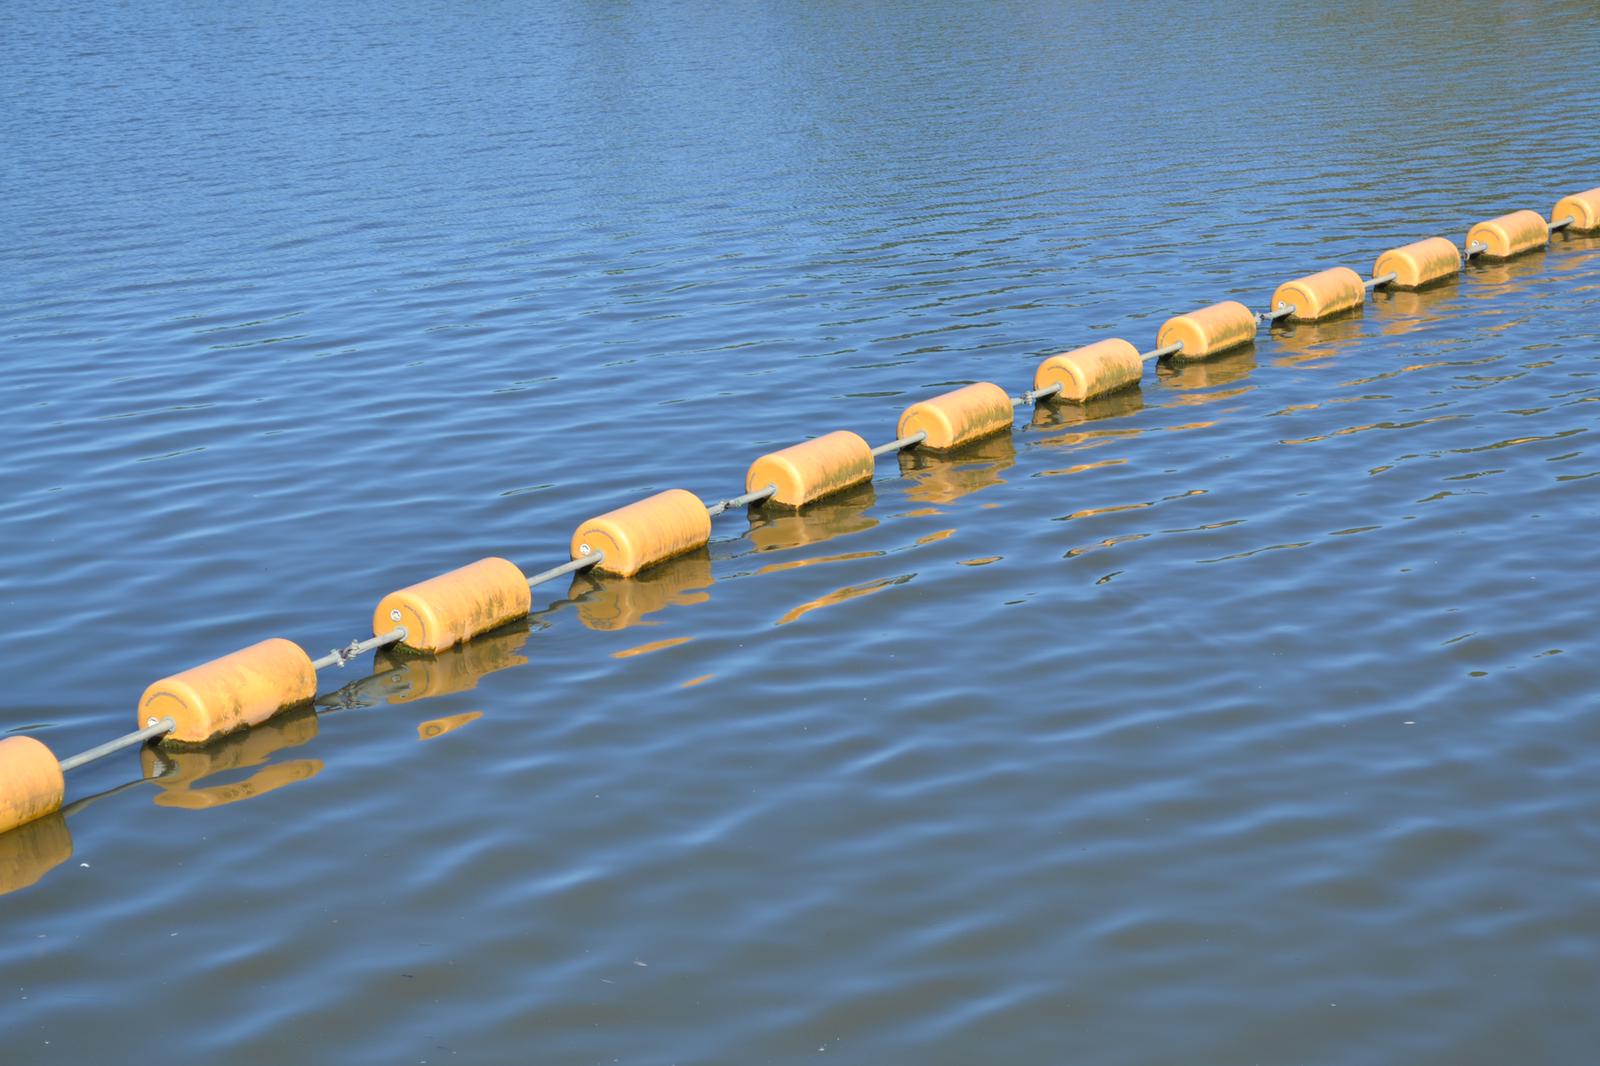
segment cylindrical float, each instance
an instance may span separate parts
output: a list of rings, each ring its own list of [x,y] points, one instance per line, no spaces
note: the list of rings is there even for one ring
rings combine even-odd
[[[160,742],[197,745],[266,720],[278,712],[313,699],[316,689],[316,673],[308,656],[299,646],[285,639],[272,638],[150,684],[139,701],[137,720],[142,729],[150,719],[171,717],[176,727]]]
[[[15,736],[0,740],[0,834],[56,811],[60,808],[64,795],[64,777],[58,760],[48,747],[32,737]]]
[[[1567,228],[1568,232],[1600,232],[1600,187],[1568,196],[1558,201],[1552,211],[1550,223],[1558,223],[1569,217],[1573,219]]]
[[[1033,387],[1035,391],[1055,385],[1061,385],[1056,397],[1081,403],[1137,384],[1142,377],[1143,364],[1135,345],[1122,339],[1110,338],[1049,357],[1036,368]]]
[[[1461,260],[1460,252],[1452,242],[1443,237],[1434,237],[1389,250],[1378,256],[1373,269],[1373,278],[1392,273],[1397,277],[1388,284],[1391,289],[1415,290],[1456,276],[1460,272]]]
[[[1335,267],[1281,284],[1275,291],[1271,300],[1271,309],[1276,310],[1292,305],[1295,309],[1287,318],[1299,321],[1317,321],[1359,309],[1364,305],[1366,291],[1363,280],[1356,271],[1343,267]]]
[[[679,489],[671,489],[593,518],[580,525],[571,540],[571,556],[575,559],[585,558],[597,551],[605,553],[596,570],[620,576],[631,576],[644,568],[704,546],[709,540],[711,529],[710,518],[704,503],[692,493]]]
[[[1547,223],[1538,213],[1531,210],[1521,210],[1473,225],[1467,236],[1468,247],[1477,242],[1487,246],[1479,255],[1490,260],[1507,259],[1532,251],[1544,248],[1548,242],[1549,233]]]
[[[500,557],[490,557],[388,594],[376,606],[372,622],[375,637],[402,625],[406,630],[404,645],[419,651],[438,652],[528,614],[532,596],[525,576],[516,565]]]
[[[871,479],[875,471],[875,460],[866,441],[852,431],[837,431],[758,457],[747,471],[746,492],[757,492],[770,484],[777,487],[768,502],[791,508],[797,508]]]
[[[1210,357],[1253,342],[1257,328],[1257,319],[1248,308],[1236,301],[1224,301],[1198,310],[1170,318],[1162,326],[1158,334],[1157,347],[1165,347],[1181,342],[1184,348],[1174,357],[1180,360],[1190,360]]]
[[[899,419],[896,437],[903,438],[921,432],[927,437],[919,446],[931,450],[947,450],[1009,430],[1013,422],[1012,398],[999,386],[988,382],[979,382],[915,403],[906,408]]]

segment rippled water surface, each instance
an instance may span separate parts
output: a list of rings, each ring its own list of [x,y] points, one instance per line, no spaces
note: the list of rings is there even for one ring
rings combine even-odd
[[[70,775],[68,812],[0,838],[0,1031],[5,1061],[745,1063],[1574,1063],[1593,1060],[1600,918],[1600,746],[1594,613],[1600,557],[1600,239],[1558,235],[1545,255],[1473,268],[1440,290],[1376,295],[1360,317],[1266,331],[1244,355],[1147,371],[1141,389],[1084,407],[1045,404],[1006,436],[947,458],[906,452],[869,486],[799,515],[724,514],[709,549],[628,581],[579,577],[536,589],[534,616],[433,660],[373,655],[325,676],[317,713],[299,712],[200,753],[121,755]],[[149,680],[275,634],[319,652],[361,635],[382,593],[492,553],[534,570],[559,562],[578,520],[665,487],[729,497],[755,455],[839,427],[885,442],[906,403],[970,380],[1024,389],[1042,355],[1114,335],[1149,349],[1165,316],[1228,297],[1261,309],[1277,282],[1336,264],[1367,271],[1381,250],[1600,185],[1594,4],[703,3],[85,4],[16,0],[0,10],[0,450],[2,732],[36,735],[64,755],[124,731]]]

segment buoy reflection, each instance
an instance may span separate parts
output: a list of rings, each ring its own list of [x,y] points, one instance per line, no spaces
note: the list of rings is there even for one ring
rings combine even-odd
[[[140,750],[140,761],[145,775],[160,789],[153,801],[159,806],[201,811],[251,799],[316,776],[324,767],[319,759],[297,759],[279,762],[269,762],[278,752],[308,743],[318,735],[318,717],[312,710],[305,709],[285,714],[199,749],[179,751]],[[259,766],[263,768],[241,780],[201,787],[200,783],[216,775]]]
[[[1272,362],[1278,366],[1293,366],[1339,356],[1352,347],[1366,332],[1361,315],[1354,314],[1317,322],[1292,322],[1273,331],[1272,337],[1274,344]]]
[[[1257,367],[1256,349],[1252,346],[1246,346],[1238,350],[1212,359],[1186,362],[1163,361],[1156,367],[1156,377],[1164,387],[1179,390],[1205,389],[1231,384],[1249,376]]]
[[[671,607],[705,603],[711,598],[705,591],[715,583],[709,554],[704,549],[657,565],[628,578],[596,577],[582,571],[574,577],[569,595],[584,626],[596,631],[621,631],[644,623],[649,616]]]
[[[1004,473],[1015,464],[1016,452],[1013,437],[1008,433],[981,440],[951,453],[935,454],[913,448],[898,452],[901,474],[909,483],[905,491],[908,500],[923,504],[946,505],[986,488],[1005,483]]]
[[[430,720],[417,724],[419,741],[430,740],[463,727],[483,717],[483,711],[471,711]]]
[[[63,814],[58,811],[0,835],[0,896],[30,887],[73,855],[73,842]]]
[[[419,699],[472,690],[484,675],[526,664],[528,660],[521,652],[532,632],[526,625],[518,625],[486,634],[437,654],[428,655],[384,649],[377,652],[374,659],[374,685],[388,704],[403,704]]]
[[[840,537],[869,530],[879,525],[879,519],[868,513],[876,502],[876,493],[870,482],[810,504],[801,510],[764,509],[752,514],[752,524],[746,536],[757,552],[781,551],[819,544]]]

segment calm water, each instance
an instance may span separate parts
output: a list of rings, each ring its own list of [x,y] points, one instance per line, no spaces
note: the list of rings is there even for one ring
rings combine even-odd
[[[1087,408],[1042,409],[1006,438],[948,460],[906,455],[869,488],[799,517],[723,516],[709,550],[632,581],[544,588],[532,619],[433,661],[366,660],[325,677],[323,706],[196,755],[126,754],[72,775],[71,801],[137,783],[0,841],[0,1039],[6,1061],[734,1063],[1580,1063],[1600,1038],[1600,742],[1594,614],[1600,558],[1600,239],[1558,238],[1547,255],[1470,271],[1442,291],[1378,297],[1358,319],[1276,331],[1242,356],[1147,375],[1142,390]],[[1042,354],[1118,334],[1148,348],[1166,315],[1228,297],[1261,307],[1278,281],[1340,263],[1366,271],[1380,250],[1600,184],[1594,4],[994,3],[74,4],[16,0],[0,10],[0,452],[2,731],[35,734],[66,754],[125,730],[150,679],[274,634],[319,652],[359,635],[383,592],[493,552],[533,570],[558,562],[579,519],[664,487],[730,496],[759,452],[838,427],[884,442],[908,401],[972,379],[1024,388]]]

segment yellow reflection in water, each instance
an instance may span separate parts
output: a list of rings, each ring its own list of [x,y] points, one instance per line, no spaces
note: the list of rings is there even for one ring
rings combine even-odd
[[[681,684],[680,688],[689,688],[697,686],[715,677],[714,673],[702,675],[686,681]]]
[[[613,652],[612,657],[618,659],[624,659],[648,654],[687,643],[695,639],[691,636],[683,636],[648,643],[631,648]]]
[[[1378,291],[1372,296],[1370,310],[1381,322],[1380,330],[1386,336],[1401,336],[1440,318],[1456,313],[1464,301],[1458,280],[1453,279],[1446,283],[1415,291]]]
[[[1177,390],[1208,389],[1236,383],[1247,377],[1257,367],[1256,352],[1252,346],[1211,359],[1191,362],[1162,361],[1156,368],[1156,379],[1166,388]]]
[[[484,675],[526,664],[529,660],[520,653],[530,636],[530,629],[520,625],[514,628],[487,634],[437,654],[428,655],[384,649],[376,653],[373,666],[375,674],[384,674],[379,683],[387,703],[398,705],[425,698],[472,690]]]
[[[1534,281],[1549,273],[1548,254],[1535,252],[1502,262],[1485,262],[1480,265],[1476,259],[1464,269],[1464,274],[1475,285],[1465,290],[1468,297],[1475,300],[1500,299],[1509,291],[1514,292],[1529,288]]]
[[[581,573],[575,576],[569,595],[575,600],[579,619],[588,628],[599,631],[620,631],[645,623],[648,616],[675,606],[685,606],[707,602],[711,596],[705,591],[715,583],[709,554],[704,549],[650,568],[630,578],[594,577]]]
[[[781,626],[795,621],[814,610],[874,594],[892,586],[902,584],[910,580],[913,575],[906,574],[897,577],[881,579],[855,586],[848,586],[834,591],[792,609],[780,617],[775,624]]]
[[[1361,315],[1349,315],[1321,322],[1296,322],[1272,330],[1273,352],[1272,364],[1284,367],[1299,365],[1340,356],[1355,346],[1367,332]]]
[[[35,884],[47,873],[71,857],[73,853],[73,842],[64,817],[59,811],[0,835],[0,895],[15,892]]]
[[[974,567],[988,565],[1002,560],[1003,556],[996,555],[965,560],[960,560],[959,565]]]
[[[472,711],[434,719],[419,723],[418,728],[419,741],[430,740],[460,728],[483,717],[483,711]]]
[[[820,564],[858,560],[884,556],[885,552],[876,550],[814,557],[765,565],[755,572],[756,576],[804,568]]]
[[[1006,433],[980,441],[959,450],[941,455],[910,449],[898,452],[901,473],[910,483],[906,489],[907,499],[918,503],[946,505],[985,488],[1005,483],[1003,473],[1015,464],[1016,456],[1015,444],[1010,434]]]
[[[1140,388],[1134,387],[1080,404],[1047,400],[1035,407],[1029,424],[1035,431],[1080,426],[1086,423],[1129,416],[1143,409],[1145,400]]]
[[[139,752],[143,772],[160,790],[153,800],[159,806],[195,810],[204,810],[250,799],[315,776],[324,768],[321,759],[300,759],[270,764],[243,780],[198,788],[198,783],[219,773],[261,766],[283,749],[305,745],[318,734],[318,717],[308,709],[281,716],[197,750],[160,752],[147,747]],[[172,768],[158,777],[163,762]]]
[[[816,502],[801,510],[763,509],[754,516],[747,537],[757,552],[778,551],[819,544],[839,537],[869,530],[879,525],[879,519],[868,513],[876,501],[875,490],[870,482]]]

